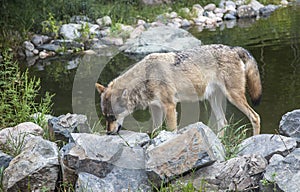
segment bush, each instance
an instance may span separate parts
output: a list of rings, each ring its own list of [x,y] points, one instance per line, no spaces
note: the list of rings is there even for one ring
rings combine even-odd
[[[31,116],[33,114],[39,112],[42,114],[46,114],[51,112],[52,103],[50,99],[54,96],[47,92],[43,98],[41,98],[39,102],[35,101],[38,99],[40,87],[40,79],[33,78],[29,78],[27,69],[23,74],[19,68],[17,62],[13,62],[11,53],[10,55],[6,50],[3,55],[3,61],[0,65],[0,125],[0,129],[5,127],[9,127],[14,126],[22,122],[29,121],[33,120]]]

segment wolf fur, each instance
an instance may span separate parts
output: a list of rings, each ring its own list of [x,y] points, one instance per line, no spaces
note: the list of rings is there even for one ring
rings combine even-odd
[[[222,103],[224,96],[234,105],[248,117],[253,127],[253,135],[260,134],[260,116],[249,106],[245,94],[247,86],[253,105],[258,105],[262,94],[262,89],[260,77],[256,61],[247,50],[240,47],[232,47],[220,44],[200,46],[194,49],[181,52],[159,53],[154,53],[147,56],[123,74],[116,78],[105,87],[97,82],[96,87],[101,96],[101,108],[106,120],[108,134],[118,133],[124,118],[138,108],[145,108],[149,106],[154,123],[154,127],[159,127],[162,123],[165,114],[168,129],[172,131],[177,129],[176,103],[183,100],[193,101],[207,99],[216,118],[217,124],[219,130],[227,124]]]

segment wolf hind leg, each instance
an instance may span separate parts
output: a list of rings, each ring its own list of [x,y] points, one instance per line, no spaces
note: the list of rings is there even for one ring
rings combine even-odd
[[[227,124],[226,116],[225,115],[224,111],[226,111],[226,98],[222,91],[217,87],[213,93],[208,99],[209,102],[212,110],[209,120],[209,125],[212,127],[217,127],[217,134],[220,136],[224,136],[224,128]]]
[[[247,101],[244,93],[236,92],[237,93],[233,92],[229,94],[228,95],[227,97],[230,102],[234,105],[247,116],[251,123],[253,128],[253,135],[257,135],[260,134],[260,117],[249,105]]]
[[[153,123],[153,127],[152,125],[153,131],[154,131],[161,127],[163,123],[164,117],[164,112],[162,107],[160,103],[156,102],[155,103],[151,103],[149,106],[152,119]]]

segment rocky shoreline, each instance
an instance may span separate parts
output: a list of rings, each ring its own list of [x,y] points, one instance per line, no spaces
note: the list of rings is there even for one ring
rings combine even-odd
[[[210,128],[200,122],[188,126],[179,130],[178,133],[162,131],[154,138],[149,138],[148,134],[122,130],[119,135],[112,136],[95,134],[92,133],[86,115],[68,114],[57,117],[48,117],[48,128],[54,133],[56,140],[52,142],[42,138],[44,130],[39,126],[30,122],[21,123],[15,127],[7,128],[0,131],[0,143],[7,151],[14,151],[16,142],[22,142],[19,154],[14,157],[3,152],[0,153],[0,167],[4,168],[2,180],[3,191],[25,191],[29,189],[34,192],[44,190],[53,191],[61,184],[67,184],[75,186],[74,191],[107,191],[111,192],[128,191],[153,191],[168,183],[181,186],[190,185],[197,190],[220,191],[275,191],[273,190],[291,192],[300,190],[299,180],[300,158],[299,142],[300,138],[300,110],[295,110],[284,115],[280,123],[279,132],[285,135],[263,134],[250,137],[239,144],[239,151],[234,158],[227,160],[223,145]],[[64,145],[60,150],[56,144],[58,140],[65,141]]]
[[[31,39],[23,43],[23,50],[19,52],[20,56],[25,57],[29,65],[35,64],[37,60],[59,55],[71,54],[81,52],[92,53],[87,50],[97,50],[107,46],[115,45],[116,46],[121,46],[134,39],[138,38],[143,32],[156,27],[167,27],[173,29],[181,28],[186,29],[193,26],[197,27],[199,31],[206,29],[211,29],[227,27],[230,28],[236,25],[237,21],[247,18],[255,19],[256,20],[262,17],[266,17],[281,6],[288,6],[287,0],[282,0],[280,5],[264,5],[255,0],[247,1],[241,0],[236,2],[230,1],[221,1],[219,5],[210,4],[203,6],[196,4],[191,8],[182,8],[177,12],[171,11],[157,16],[156,21],[148,23],[143,20],[138,20],[136,24],[131,26],[118,23],[113,23],[109,16],[102,17],[93,22],[87,16],[73,16],[68,24],[61,25],[58,34],[55,34],[60,38],[55,38],[52,36],[34,34]]]

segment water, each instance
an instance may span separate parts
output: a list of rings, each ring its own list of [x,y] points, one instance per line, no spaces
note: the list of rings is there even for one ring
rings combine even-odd
[[[219,28],[214,31],[204,30],[200,32],[196,27],[189,30],[193,35],[202,40],[204,44],[220,43],[235,46],[241,46],[249,50],[257,60],[261,74],[263,89],[263,96],[260,106],[253,108],[261,115],[262,127],[262,133],[275,133],[282,115],[289,111],[300,108],[300,5],[293,5],[295,6],[280,9],[274,12],[270,17],[257,20],[245,20],[241,21],[235,26],[231,28]],[[97,113],[100,117],[99,106],[99,99],[94,88],[94,83],[98,81],[106,84],[121,73],[128,67],[137,61],[113,50],[107,50],[107,52],[92,56],[88,55],[80,56],[70,63],[67,58],[62,60],[45,61],[39,65],[30,67],[30,73],[41,78],[42,82],[42,92],[49,91],[56,94],[54,101],[54,114],[58,115],[75,112],[91,115],[90,119],[97,119],[94,114]],[[233,113],[236,120],[243,118],[245,123],[249,123],[245,116],[238,111],[235,107],[229,105],[227,111],[227,116],[230,117]],[[138,112],[133,115],[142,122],[149,120],[149,114],[145,112]],[[208,117],[206,104],[201,103],[202,109],[200,113],[200,120],[206,121]]]

